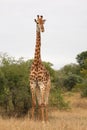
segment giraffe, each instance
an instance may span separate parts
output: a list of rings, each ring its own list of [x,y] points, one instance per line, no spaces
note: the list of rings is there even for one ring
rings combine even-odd
[[[36,104],[36,100],[37,100],[39,109],[38,108],[40,115],[40,117],[42,121],[47,121],[48,119],[48,100],[50,89],[51,82],[50,79],[50,75],[48,71],[46,69],[41,60],[41,50],[40,52],[41,48],[41,32],[44,32],[44,27],[45,19],[44,21],[43,16],[41,16],[37,15],[37,19],[34,20],[36,24],[36,42],[35,51],[33,63],[32,62],[30,73],[30,87],[32,98],[32,109],[31,116],[33,120],[34,118],[34,116]]]

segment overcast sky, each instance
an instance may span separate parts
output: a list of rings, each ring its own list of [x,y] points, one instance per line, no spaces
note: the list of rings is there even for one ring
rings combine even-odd
[[[6,52],[11,56],[15,57],[16,58],[23,57],[27,59],[32,59],[34,55],[35,44],[36,36],[35,38],[36,32],[36,26],[34,22],[35,17],[36,18],[37,14],[42,15],[43,15],[44,19],[46,19],[45,26],[45,31],[42,35],[42,43],[41,52],[42,60],[47,61],[53,63],[55,68],[58,69],[64,66],[65,64],[76,63],[76,56],[83,51],[87,51],[87,0],[36,0],[0,0],[0,52]]]

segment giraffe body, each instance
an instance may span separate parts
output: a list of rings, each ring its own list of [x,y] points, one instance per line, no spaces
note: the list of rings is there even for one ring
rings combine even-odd
[[[40,109],[41,120],[44,121],[45,119],[46,118],[46,121],[48,117],[47,116],[48,115],[47,112],[48,99],[49,95],[50,87],[50,76],[48,72],[42,62],[41,59],[40,51],[41,47],[41,37],[40,33],[41,31],[44,32],[44,28],[43,25],[45,21],[42,16],[37,16],[37,20],[35,20],[37,26],[36,27],[36,44],[35,51],[34,60],[31,67],[30,76],[30,87],[32,95],[32,118],[34,117],[34,113],[36,105],[36,99],[37,97],[38,105]],[[44,116],[46,115],[46,117]]]

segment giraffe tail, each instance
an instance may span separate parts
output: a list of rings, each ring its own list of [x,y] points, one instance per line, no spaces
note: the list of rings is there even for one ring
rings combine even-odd
[[[38,80],[36,79],[35,83],[36,81],[36,88],[39,88],[40,89],[38,84]]]

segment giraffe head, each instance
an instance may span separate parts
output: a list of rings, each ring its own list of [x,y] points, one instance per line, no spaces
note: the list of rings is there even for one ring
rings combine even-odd
[[[44,31],[44,24],[46,20],[42,18],[44,17],[42,16],[37,15],[37,19],[35,19],[35,20],[37,27],[37,31],[45,32]]]

